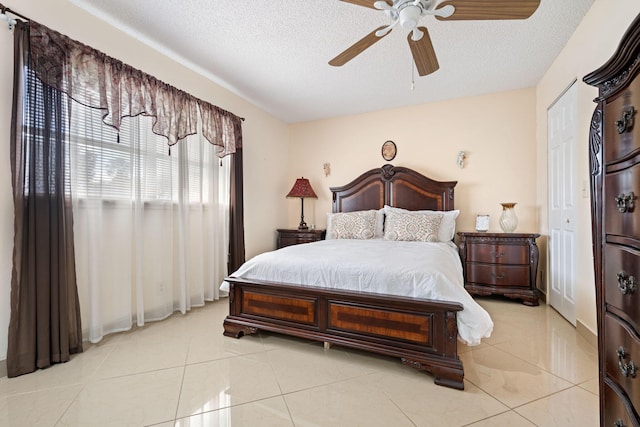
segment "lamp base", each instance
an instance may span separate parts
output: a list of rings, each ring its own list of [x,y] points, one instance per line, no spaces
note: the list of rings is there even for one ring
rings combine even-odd
[[[304,198],[301,197],[301,220],[299,225],[298,230],[308,230],[308,228],[307,224],[304,220]]]

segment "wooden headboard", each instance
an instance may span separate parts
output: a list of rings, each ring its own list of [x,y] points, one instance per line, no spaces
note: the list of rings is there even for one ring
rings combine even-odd
[[[433,180],[411,169],[388,164],[381,167],[367,171],[345,186],[329,188],[333,194],[333,213],[375,209],[379,209],[386,205],[412,210],[442,210],[446,211],[454,209],[454,188],[458,181],[441,182]]]

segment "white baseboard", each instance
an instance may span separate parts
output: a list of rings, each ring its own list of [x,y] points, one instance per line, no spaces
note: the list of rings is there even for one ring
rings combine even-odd
[[[597,335],[588,328],[581,322],[578,319],[576,322],[576,332],[584,338],[597,349],[598,345]]]

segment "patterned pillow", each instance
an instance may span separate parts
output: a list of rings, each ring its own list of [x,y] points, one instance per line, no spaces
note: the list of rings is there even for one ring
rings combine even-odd
[[[328,214],[328,222],[327,239],[370,239],[374,237],[376,226],[376,210],[361,211],[342,213],[334,213]]]
[[[439,226],[438,237],[438,241],[443,242],[448,242],[453,240],[455,234],[456,224],[456,219],[459,214],[460,210],[442,211],[425,210],[411,211],[404,209],[392,207],[385,205],[383,209],[386,215],[393,211],[403,213],[412,212],[416,213],[435,214],[440,213],[444,215]]]
[[[386,217],[385,223],[384,240],[438,242],[438,233],[440,224],[444,215],[442,214],[429,214],[410,212],[405,213],[395,212],[389,212]]]

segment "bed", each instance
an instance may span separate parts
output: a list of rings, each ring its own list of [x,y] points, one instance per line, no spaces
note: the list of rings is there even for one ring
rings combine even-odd
[[[464,302],[464,315],[471,314],[477,308],[489,317],[469,296],[459,279],[451,279],[455,282],[446,289],[454,289],[458,297],[447,300],[392,294],[384,290],[362,290],[356,286],[350,289],[334,286],[316,286],[314,280],[288,279],[289,270],[301,270],[301,277],[309,277],[305,268],[294,264],[281,270],[280,275],[268,276],[246,274],[253,265],[251,260],[225,281],[224,287],[229,293],[229,314],[224,321],[224,335],[237,338],[263,330],[324,342],[326,347],[334,344],[401,358],[402,363],[417,369],[431,373],[436,384],[464,390],[464,369],[457,352],[460,320]],[[453,211],[454,207],[454,188],[457,182],[438,182],[408,168],[386,165],[364,173],[345,186],[332,188],[334,213],[357,212],[383,209],[384,205],[409,210]],[[279,256],[294,260],[322,259],[317,250],[339,251],[330,240],[289,247],[255,257],[269,259]],[[454,245],[450,242],[430,245],[446,252],[446,244],[452,245],[455,258],[448,261],[460,274],[447,272],[448,276],[461,276],[461,265]],[[406,253],[406,260],[412,256],[411,242],[385,242],[396,245],[392,252]],[[343,241],[346,254],[362,243]],[[342,281],[339,269],[329,275],[337,282]],[[489,335],[492,324],[479,333],[482,337]],[[372,239],[370,244],[380,246],[386,243]]]

